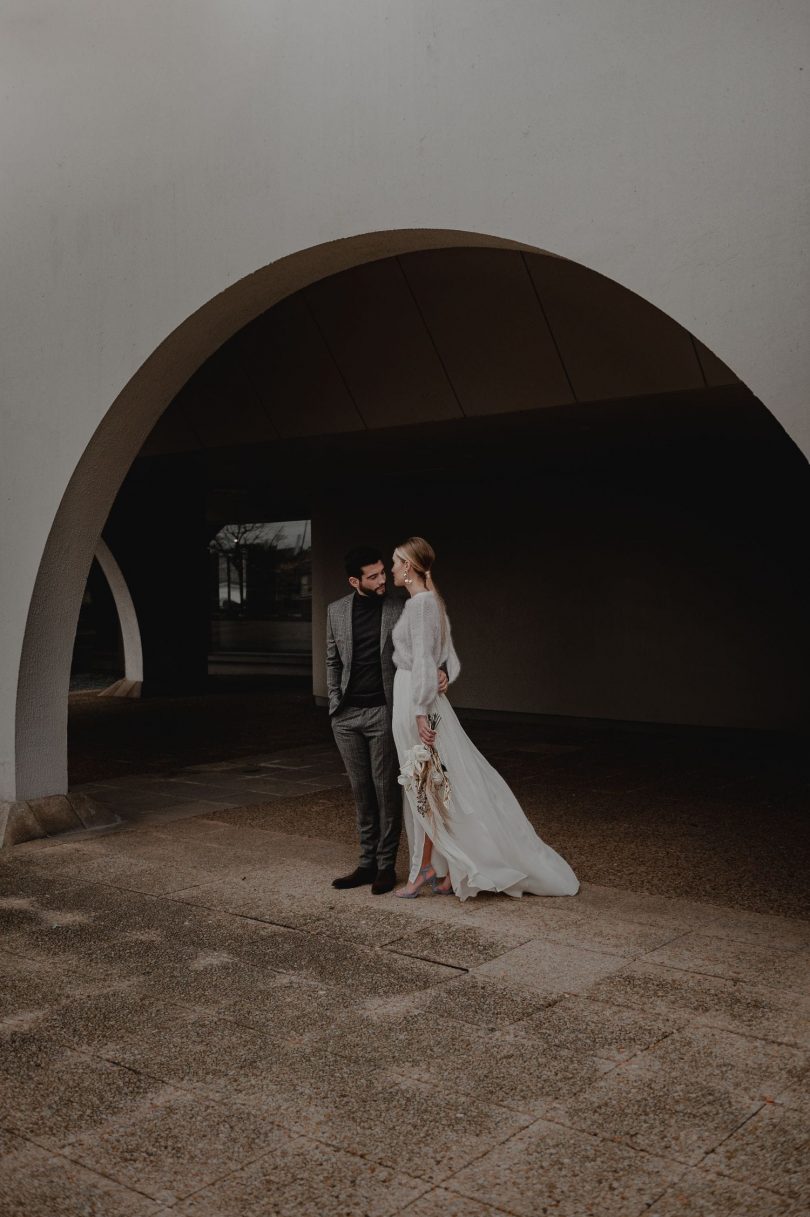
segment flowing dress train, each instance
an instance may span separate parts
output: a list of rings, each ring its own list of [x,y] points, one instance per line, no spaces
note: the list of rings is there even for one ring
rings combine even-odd
[[[422,592],[410,599],[393,633],[396,671],[394,684],[393,733],[401,766],[408,750],[419,743],[416,714],[437,713],[440,717],[435,746],[451,782],[451,796],[446,823],[435,817],[424,818],[417,810],[414,793],[406,788],[403,809],[410,854],[410,882],[418,876],[426,831],[433,842],[433,864],[438,875],[449,874],[456,894],[462,901],[482,891],[502,892],[517,897],[527,893],[552,896],[575,895],[580,884],[569,864],[537,835],[505,780],[477,749],[467,735],[446,696],[438,695],[437,669],[444,662],[452,680],[459,671],[447,619],[442,633],[438,605],[432,592]]]

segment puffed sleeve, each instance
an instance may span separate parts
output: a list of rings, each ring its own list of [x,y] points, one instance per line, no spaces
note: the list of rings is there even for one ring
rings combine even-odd
[[[434,597],[428,593],[415,596],[408,606],[409,610],[413,658],[411,677],[411,693],[414,716],[427,715],[438,694],[438,670],[440,654],[440,608]]]
[[[448,652],[445,667],[450,684],[459,677],[461,666],[451,638],[448,643]]]

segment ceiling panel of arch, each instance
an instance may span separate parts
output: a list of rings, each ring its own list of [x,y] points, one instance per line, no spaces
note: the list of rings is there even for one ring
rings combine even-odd
[[[522,252],[515,251],[459,249],[407,254],[399,260],[466,416],[520,411],[569,403],[575,400]]]
[[[188,383],[163,416],[144,446],[144,454],[187,451],[488,416],[675,392],[694,393],[737,382],[730,370],[679,325],[622,287],[574,263],[544,255],[505,250],[463,248],[419,252],[369,263],[320,281],[271,308],[224,345]]]

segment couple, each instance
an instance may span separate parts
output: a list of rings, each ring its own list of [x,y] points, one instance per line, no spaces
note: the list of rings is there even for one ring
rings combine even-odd
[[[460,670],[443,601],[433,581],[434,551],[422,537],[412,537],[394,550],[392,572],[394,586],[408,591],[406,600],[386,595],[386,570],[379,552],[359,546],[346,555],[346,570],[353,593],[329,605],[327,616],[327,676],[330,714],[336,742],[349,776],[356,805],[361,861],[352,873],[332,881],[337,889],[371,884],[373,894],[389,893],[396,885],[395,862],[401,829],[403,794],[398,775],[417,745],[436,748],[449,777],[450,791],[446,817],[427,814],[411,785],[405,786],[405,820],[410,853],[409,881],[394,894],[414,899],[426,885],[438,894],[456,894],[462,901],[482,891],[560,896],[576,894],[579,884],[569,865],[537,836],[508,786],[469,740],[444,694]],[[438,732],[431,729],[439,715]]]

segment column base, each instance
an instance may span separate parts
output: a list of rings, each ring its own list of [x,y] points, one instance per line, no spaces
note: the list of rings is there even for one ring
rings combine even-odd
[[[112,810],[82,794],[48,796],[28,801],[0,801],[0,849],[5,849],[17,844],[66,832],[117,824],[121,819]]]

